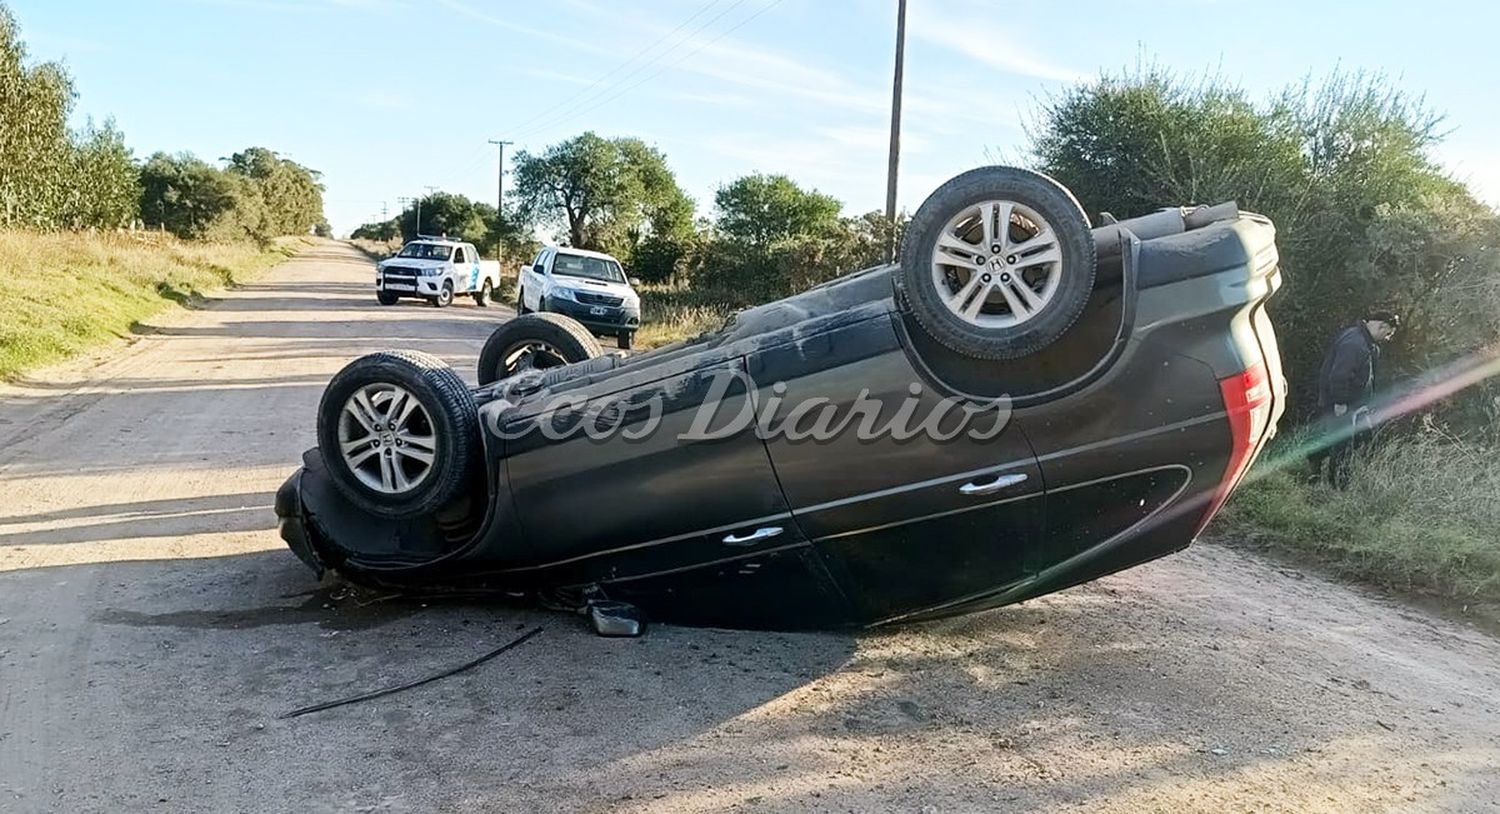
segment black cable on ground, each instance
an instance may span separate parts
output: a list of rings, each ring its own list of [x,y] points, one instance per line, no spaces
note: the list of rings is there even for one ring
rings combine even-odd
[[[296,709],[278,717],[286,719],[369,700],[407,690],[457,674],[473,668],[523,643],[542,632],[543,628],[536,627],[504,645],[476,659],[451,669],[407,683],[341,699]]]

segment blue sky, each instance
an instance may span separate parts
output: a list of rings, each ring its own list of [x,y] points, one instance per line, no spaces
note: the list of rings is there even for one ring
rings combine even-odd
[[[883,208],[895,0],[551,0],[9,0],[34,58],[65,61],[80,93],[76,118],[114,116],[138,155],[187,149],[210,161],[250,145],[268,146],[324,173],[328,218],[341,233],[429,185],[487,200],[495,196],[495,137],[534,151],[590,128],[602,135],[639,135],[662,150],[704,215],[718,186],[751,171],[779,172],[842,199],[849,214]],[[972,166],[1018,158],[1036,101],[1078,79],[1131,66],[1143,58],[1185,73],[1213,72],[1259,95],[1336,68],[1377,70],[1447,115],[1448,139],[1436,156],[1492,203],[1500,197],[1500,108],[1493,102],[1500,65],[1500,4],[1473,2],[1230,2],[1226,0],[1078,0],[1070,3],[910,0],[900,203],[910,210],[943,179]]]

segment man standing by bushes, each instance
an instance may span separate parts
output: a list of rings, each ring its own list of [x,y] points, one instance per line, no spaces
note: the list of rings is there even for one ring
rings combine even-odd
[[[1369,313],[1362,320],[1338,333],[1326,354],[1319,374],[1318,389],[1319,408],[1323,415],[1324,441],[1329,441],[1310,456],[1314,479],[1321,477],[1325,459],[1327,463],[1327,479],[1335,488],[1346,489],[1349,479],[1350,458],[1358,441],[1369,426],[1368,411],[1373,392],[1374,372],[1380,353],[1379,344],[1390,340],[1400,323],[1400,317],[1391,311],[1377,310]]]

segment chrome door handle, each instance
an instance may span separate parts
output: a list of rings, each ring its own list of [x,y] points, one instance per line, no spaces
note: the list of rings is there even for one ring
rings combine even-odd
[[[783,532],[783,527],[763,527],[740,537],[732,533],[723,538],[722,543],[730,545],[742,545],[778,536]]]
[[[964,495],[986,495],[994,493],[1026,481],[1029,477],[1024,473],[1000,474],[993,480],[985,483],[977,482],[971,482],[960,487],[959,492]]]

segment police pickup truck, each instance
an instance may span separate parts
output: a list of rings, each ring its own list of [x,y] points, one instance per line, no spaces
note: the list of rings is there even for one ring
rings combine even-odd
[[[447,307],[457,294],[469,294],[480,307],[488,306],[499,283],[500,267],[498,261],[483,261],[473,244],[440,237],[419,236],[416,240],[406,243],[396,255],[376,264],[376,292],[379,303],[387,306],[396,304],[401,297],[425,299],[435,307]]]

